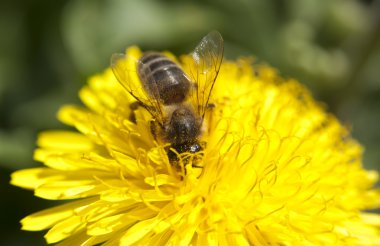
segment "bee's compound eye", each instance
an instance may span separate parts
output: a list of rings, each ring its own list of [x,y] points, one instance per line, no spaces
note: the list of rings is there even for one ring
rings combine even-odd
[[[167,153],[170,161],[177,161],[178,159],[178,155],[182,154],[183,153],[188,152],[192,154],[194,154],[204,149],[201,143],[195,142],[196,143],[191,143],[176,145],[172,145],[171,144],[170,149],[166,150],[168,151]]]
[[[196,153],[202,150],[202,148],[200,144],[199,143],[195,143],[190,146],[189,147],[189,152],[192,153]]]

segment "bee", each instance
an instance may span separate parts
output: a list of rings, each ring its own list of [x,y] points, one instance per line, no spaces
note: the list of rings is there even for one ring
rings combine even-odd
[[[169,161],[173,164],[179,160],[179,156],[183,153],[198,153],[204,149],[205,144],[199,140],[203,132],[206,109],[207,111],[212,105],[209,101],[215,82],[219,72],[224,53],[223,39],[219,32],[212,31],[202,39],[191,54],[189,63],[189,72],[185,73],[180,64],[177,63],[161,53],[149,51],[142,54],[141,58],[137,60],[124,54],[113,54],[111,60],[111,66],[114,74],[120,83],[137,102],[131,104],[131,109],[135,109],[139,106],[143,107],[151,114],[152,118],[150,130],[155,139],[170,145],[166,150]],[[131,70],[126,61],[130,58],[134,63],[135,70]],[[132,77],[137,74],[141,84],[134,83]],[[134,114],[130,120],[135,121]]]

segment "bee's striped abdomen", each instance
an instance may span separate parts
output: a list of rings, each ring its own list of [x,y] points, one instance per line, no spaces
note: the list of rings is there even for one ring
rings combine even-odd
[[[144,86],[146,91],[152,96],[161,101],[166,105],[182,103],[186,98],[190,88],[190,82],[184,72],[177,64],[161,54],[153,52],[146,53],[140,58],[138,68],[138,74],[142,83]]]

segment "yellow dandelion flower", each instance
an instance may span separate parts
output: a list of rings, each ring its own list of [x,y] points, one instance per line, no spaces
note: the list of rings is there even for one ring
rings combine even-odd
[[[58,113],[59,120],[73,127],[78,131],[50,131],[39,134],[35,160],[45,163],[46,167],[16,171],[12,176],[12,184],[35,191],[37,197],[54,200],[73,200],[62,205],[29,215],[21,221],[23,231],[49,230],[45,236],[48,243],[58,243],[63,245],[179,245],[380,245],[380,216],[366,211],[380,206],[380,192],[372,187],[377,180],[377,173],[364,170],[361,163],[362,147],[349,135],[349,131],[312,99],[311,94],[295,80],[286,80],[280,77],[273,68],[263,65],[252,65],[247,58],[234,61],[223,61],[210,100],[216,106],[206,112],[205,132],[201,139],[208,144],[197,161],[202,168],[188,163],[179,167],[169,161],[165,145],[157,142],[151,131],[149,122],[152,117],[142,106],[135,110],[135,122],[128,120],[131,113],[130,105],[135,100],[117,81],[111,69],[90,78],[88,84],[80,92],[80,97],[86,107],[74,106],[64,106]],[[128,57],[140,58],[142,52],[135,46],[127,50]],[[188,55],[179,59],[185,70],[190,68]]]

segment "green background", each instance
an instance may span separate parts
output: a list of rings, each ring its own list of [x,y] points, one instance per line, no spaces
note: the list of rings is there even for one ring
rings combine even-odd
[[[60,106],[67,103],[80,103],[77,97],[78,89],[83,86],[90,75],[100,72],[107,67],[112,53],[123,51],[125,47],[136,44],[144,50],[169,50],[178,55],[191,51],[203,36],[211,30],[219,30],[225,39],[225,57],[232,59],[242,56],[253,56],[259,61],[275,66],[284,77],[292,77],[307,85],[318,100],[325,103],[329,111],[337,115],[344,124],[352,127],[352,135],[365,146],[364,161],[366,168],[379,170],[380,156],[379,146],[380,142],[380,1],[332,0],[244,0],[195,1],[113,0],[108,1],[92,0],[53,1],[43,0],[28,1],[10,0],[0,2],[0,171],[1,212],[0,245],[45,245],[41,232],[22,232],[18,221],[24,216],[57,203],[36,198],[32,193],[9,185],[9,174],[14,170],[41,165],[31,160],[37,133],[47,129],[61,129],[66,127],[57,121],[55,115]]]

